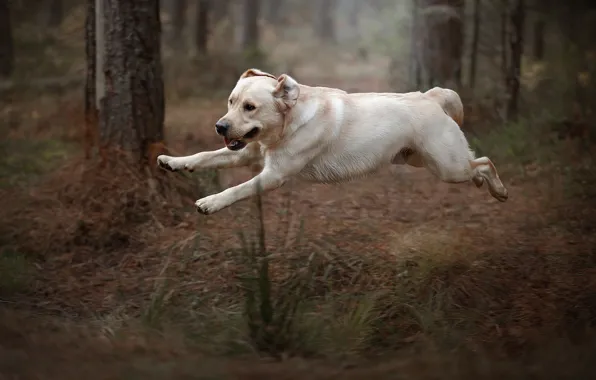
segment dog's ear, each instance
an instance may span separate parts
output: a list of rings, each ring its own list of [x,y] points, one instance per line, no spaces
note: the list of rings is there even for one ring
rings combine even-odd
[[[269,77],[274,79],[278,79],[273,75],[265,72],[255,68],[253,68],[246,70],[240,77],[240,79],[257,76],[264,76]]]
[[[280,99],[284,103],[287,108],[292,108],[297,102],[300,93],[300,89],[298,83],[293,78],[286,74],[282,74],[279,78],[277,78],[278,83],[273,92],[273,97]]]

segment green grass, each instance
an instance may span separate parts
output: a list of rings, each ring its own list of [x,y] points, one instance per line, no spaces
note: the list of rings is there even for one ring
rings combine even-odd
[[[11,295],[21,293],[27,290],[27,289],[31,283],[33,268],[33,266],[25,256],[15,251],[6,248],[0,250],[0,295]]]
[[[25,186],[40,178],[44,174],[48,173],[65,161],[74,150],[73,146],[63,141],[52,139],[35,140],[27,139],[7,139],[0,142],[0,149],[3,153],[3,158],[0,162],[0,189],[17,186]]]

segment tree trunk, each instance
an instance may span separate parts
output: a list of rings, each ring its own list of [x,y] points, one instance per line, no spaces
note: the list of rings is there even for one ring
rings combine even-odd
[[[503,77],[507,88],[507,74],[509,65],[508,54],[507,38],[508,32],[508,23],[509,7],[508,0],[501,0],[501,36],[500,40],[501,44],[501,69]]]
[[[544,20],[539,20],[534,24],[533,45],[533,58],[536,60],[543,60],[544,56],[545,38],[544,33],[545,35],[545,24]]]
[[[159,15],[159,0],[138,0],[132,1],[104,0],[106,47],[105,67],[106,87],[106,97],[100,112],[100,138],[102,150],[123,151],[130,153],[138,158],[141,164],[146,164],[152,159],[150,155],[155,146],[163,141],[164,105],[164,90],[161,58],[160,37],[161,31]]]
[[[230,0],[210,0],[212,3],[212,24],[216,24],[223,19],[229,16],[229,6]]]
[[[211,1],[209,0],[199,0],[197,4],[196,13],[195,40],[195,46],[199,54],[203,55],[207,53],[208,34],[209,28],[208,19],[210,9]]]
[[[94,131],[97,131],[97,118],[96,95],[96,53],[96,33],[95,0],[87,0],[86,18],[85,25],[86,63],[86,76],[84,96],[85,102],[85,125],[83,147],[84,145],[85,156],[87,159],[91,158],[91,151],[94,144]]]
[[[464,0],[423,0],[419,1],[420,15],[417,36],[420,40],[419,50],[420,62],[426,75],[426,86],[431,87],[436,85],[445,86],[452,82],[458,88],[461,84],[461,72],[464,41],[463,14]]]
[[[447,78],[455,81],[455,85],[458,90],[462,87],[463,73],[462,66],[463,68],[463,57],[465,41],[464,11],[465,5],[465,0],[456,0],[458,1],[451,0],[454,4],[453,6],[458,16],[457,18],[454,18],[449,21],[450,31],[449,37],[451,41],[451,53],[450,57],[453,65],[455,66],[453,71],[449,72],[450,77],[452,75],[455,77]]]
[[[281,12],[283,5],[283,0],[267,0],[267,8],[265,14],[265,18],[270,24],[277,25],[281,22],[280,18]]]
[[[349,22],[350,27],[355,29],[356,34],[359,26],[359,17],[362,5],[362,2],[359,0],[353,0],[350,4],[350,8],[348,16]]]
[[[419,17],[419,11],[418,0],[411,0],[411,7],[412,20],[410,42],[410,54],[409,77],[409,81],[410,89],[413,90],[419,88],[421,84],[420,79],[418,74],[420,65],[419,60],[419,35],[418,31]]]
[[[243,30],[241,46],[245,52],[256,52],[259,48],[259,27],[258,22],[260,10],[260,0],[244,0],[243,17]]]
[[[101,112],[106,90],[105,71],[105,57],[106,43],[105,22],[106,24],[105,15],[105,4],[104,0],[95,0],[95,79],[95,106],[98,113]]]
[[[525,0],[516,0],[515,8],[511,14],[510,20],[512,28],[509,37],[509,44],[511,53],[511,57],[508,71],[508,91],[507,118],[513,120],[517,119],[518,113],[519,94],[520,86],[521,62],[523,51],[523,41],[525,18]]]
[[[48,27],[56,27],[61,25],[63,19],[64,11],[63,4],[63,0],[48,0],[50,9],[48,11]]]
[[[318,37],[325,41],[325,42],[334,43],[336,40],[334,24],[334,17],[333,12],[335,4],[334,5],[334,0],[317,0],[318,4],[314,8],[317,13],[313,19],[316,21],[315,29]]]
[[[14,66],[14,44],[12,32],[11,17],[9,4],[9,0],[0,0],[0,77],[8,78],[12,73]]]
[[[469,79],[471,88],[474,88],[476,84],[477,64],[478,52],[479,37],[480,27],[480,0],[474,0],[473,19],[473,29],[471,46],[470,57],[470,73]]]
[[[187,0],[172,0],[171,19],[171,27],[170,44],[178,49],[184,49],[184,42],[183,34],[186,23],[186,14],[188,7]]]

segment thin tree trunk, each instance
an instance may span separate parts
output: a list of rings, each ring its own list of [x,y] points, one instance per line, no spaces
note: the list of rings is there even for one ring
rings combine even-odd
[[[212,24],[216,24],[223,19],[229,15],[230,7],[230,0],[210,0],[212,3]]]
[[[501,0],[502,9],[501,12],[501,50],[501,69],[504,81],[507,87],[507,74],[509,65],[508,58],[508,50],[509,50],[507,42],[508,28],[508,14],[509,16],[508,7],[509,7],[508,0]]]
[[[137,0],[133,1],[105,0],[106,53],[105,68],[107,89],[105,102],[100,114],[100,139],[103,149],[126,151],[137,157],[141,164],[152,164],[150,155],[155,146],[163,141],[164,101],[163,71],[161,62],[159,0]]]
[[[450,20],[448,24],[449,26],[449,37],[451,46],[450,53],[450,64],[453,65],[454,70],[449,70],[447,80],[453,80],[457,89],[462,88],[463,73],[462,69],[463,65],[463,56],[465,40],[464,29],[464,17],[465,0],[452,1],[452,6],[459,17]]]
[[[0,77],[10,77],[14,67],[14,44],[12,31],[11,16],[9,2],[9,0],[0,0]]]
[[[91,151],[94,144],[94,131],[97,131],[97,118],[96,95],[96,69],[97,65],[96,46],[96,27],[95,0],[87,0],[87,5],[85,27],[86,59],[86,78],[84,95],[85,103],[85,125],[83,146],[85,151],[85,156],[87,159],[91,158]]]
[[[411,89],[413,90],[417,88],[421,85],[419,75],[418,76],[420,62],[419,61],[419,41],[420,37],[418,32],[419,16],[419,9],[418,0],[411,0],[412,13],[412,21],[410,41],[410,56],[409,79]]]
[[[516,4],[511,16],[512,31],[509,35],[509,39],[511,54],[511,58],[508,73],[508,95],[507,118],[513,120],[517,118],[518,114],[519,93],[520,89],[521,61],[523,53],[523,41],[525,18],[525,0],[516,0]]]
[[[256,52],[259,48],[259,29],[258,22],[260,10],[260,0],[244,0],[243,17],[243,30],[241,46],[244,51],[251,52]]]
[[[350,5],[349,18],[349,24],[351,28],[354,28],[356,33],[359,26],[359,17],[361,9],[362,3],[360,0],[353,0]]]
[[[318,7],[315,7],[317,13],[314,19],[317,23],[316,24],[316,29],[318,37],[327,42],[331,42],[332,43],[336,41],[333,10],[335,5],[333,0],[318,0]]]
[[[95,0],[95,46],[94,44],[95,52],[95,101],[95,105],[97,112],[101,112],[106,90],[105,73],[105,52],[106,44],[105,37],[106,39],[105,26],[105,0]]]
[[[184,43],[183,32],[186,25],[186,14],[188,7],[187,0],[172,0],[171,19],[171,32],[170,41],[171,45],[179,49],[183,49],[185,44]]]
[[[265,18],[270,24],[277,25],[281,22],[280,18],[281,12],[283,5],[283,0],[267,0],[267,8],[265,14]]]
[[[544,33],[545,35],[545,24],[544,20],[539,20],[534,24],[533,45],[533,58],[536,60],[543,60],[544,56],[545,38]]]
[[[64,12],[63,4],[63,0],[46,0],[50,2],[49,3],[50,8],[48,11],[48,26],[53,27],[57,27],[62,23]]]
[[[476,84],[477,67],[478,49],[479,40],[480,22],[480,0],[474,0],[473,19],[473,28],[471,48],[470,55],[470,87],[474,88]]]
[[[196,12],[195,40],[195,46],[199,54],[206,54],[207,52],[208,34],[209,26],[208,22],[211,2],[210,0],[199,0],[197,5]]]

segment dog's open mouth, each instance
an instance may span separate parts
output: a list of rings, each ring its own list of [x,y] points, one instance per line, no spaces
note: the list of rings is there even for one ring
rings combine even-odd
[[[226,138],[224,138],[224,142],[227,148],[234,151],[239,150],[243,148],[247,145],[244,141],[238,139],[234,139],[230,140]]]
[[[241,138],[239,139],[229,139],[225,137],[224,138],[224,142],[227,148],[231,150],[236,151],[244,148],[247,144],[247,142],[243,139],[248,139],[256,137],[256,136],[259,132],[259,128],[256,127],[252,129]]]

